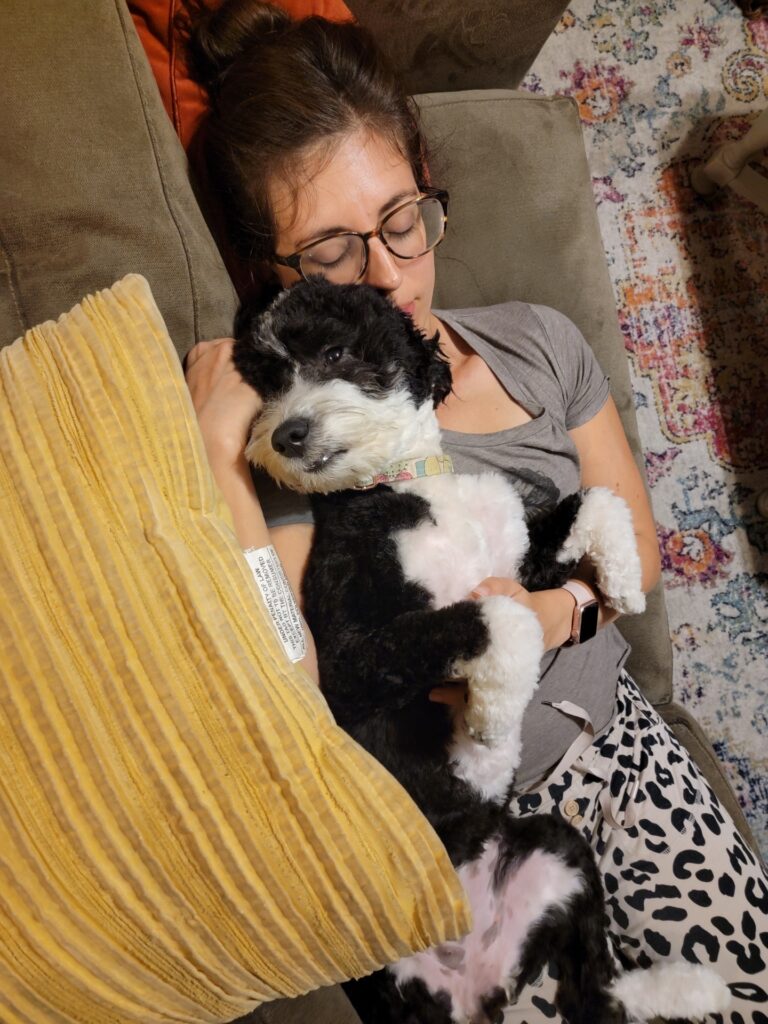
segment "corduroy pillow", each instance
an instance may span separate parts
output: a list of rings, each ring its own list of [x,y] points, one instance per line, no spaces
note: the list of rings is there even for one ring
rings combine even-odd
[[[176,354],[144,279],[133,274],[0,351],[0,794],[0,1019],[6,1024],[51,1021],[97,1024],[227,1021],[270,999],[362,974],[415,949],[456,937],[469,926],[462,891],[441,844],[398,783],[336,727],[321,696],[305,674],[285,661],[214,484]]]

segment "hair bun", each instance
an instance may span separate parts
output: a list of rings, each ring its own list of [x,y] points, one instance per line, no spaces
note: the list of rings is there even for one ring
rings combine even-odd
[[[292,24],[290,16],[280,8],[255,0],[225,0],[219,5],[211,8],[206,0],[187,0],[181,20],[182,31],[187,39],[189,73],[214,97],[226,71],[254,43],[283,32]]]

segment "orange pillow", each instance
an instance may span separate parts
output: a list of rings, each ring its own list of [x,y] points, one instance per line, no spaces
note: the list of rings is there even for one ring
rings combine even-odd
[[[164,105],[185,148],[189,145],[199,121],[207,106],[206,92],[188,77],[182,55],[182,49],[174,23],[175,16],[180,7],[180,0],[129,0],[129,8],[140,39],[146,52],[160,91]],[[333,21],[353,21],[354,17],[342,0],[273,0],[276,5],[284,9],[294,18],[319,15]]]

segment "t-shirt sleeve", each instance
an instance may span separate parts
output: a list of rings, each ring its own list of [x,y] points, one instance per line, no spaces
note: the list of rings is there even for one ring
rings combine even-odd
[[[549,307],[533,306],[534,310],[548,338],[555,366],[559,369],[560,381],[563,391],[566,430],[570,430],[587,422],[604,406],[609,394],[609,381],[581,332],[571,320],[563,314]]]
[[[291,525],[298,523],[313,523],[313,516],[308,497],[286,487],[279,487],[268,474],[258,469],[252,469],[252,477],[267,525],[270,529],[278,526]]]

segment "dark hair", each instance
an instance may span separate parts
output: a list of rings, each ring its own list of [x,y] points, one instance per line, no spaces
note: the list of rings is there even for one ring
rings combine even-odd
[[[426,151],[414,102],[406,95],[367,31],[352,23],[334,23],[315,15],[296,22],[275,6],[255,0],[227,0],[211,11],[202,0],[187,0],[182,27],[187,40],[190,73],[207,90],[212,105],[197,138],[197,155],[203,159],[207,190],[214,192],[228,237],[238,259],[253,267],[272,257],[276,225],[269,201],[269,182],[279,179],[299,194],[302,154],[329,155],[340,138],[361,127],[377,132],[393,144],[411,166],[419,188],[427,184]]]

